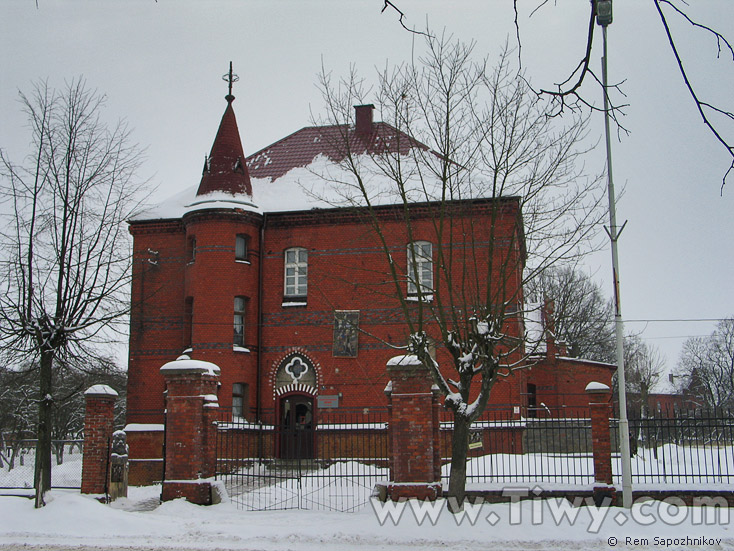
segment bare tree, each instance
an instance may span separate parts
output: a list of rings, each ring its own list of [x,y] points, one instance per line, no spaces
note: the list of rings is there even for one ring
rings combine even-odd
[[[407,349],[429,370],[454,419],[449,493],[462,503],[465,495],[466,463],[470,426],[484,410],[495,382],[527,363],[522,323],[523,285],[554,264],[575,259],[593,237],[604,211],[598,207],[603,194],[599,179],[587,176],[576,164],[586,151],[579,145],[586,133],[586,119],[573,113],[564,127],[546,111],[523,79],[516,78],[506,49],[494,70],[488,69],[488,59],[475,58],[472,46],[425,32],[425,52],[413,62],[379,71],[377,86],[370,97],[387,123],[383,133],[369,137],[381,146],[369,149],[354,134],[353,106],[367,101],[366,83],[353,71],[347,78],[335,83],[325,70],[320,77],[327,117],[316,122],[340,129],[343,175],[322,174],[332,184],[332,203],[356,205],[366,214],[381,244],[386,262],[382,275],[400,304],[409,335]],[[408,244],[407,263],[399,263],[394,236],[379,204],[399,204],[401,232]],[[431,247],[421,245],[420,210],[429,212]],[[488,218],[473,220],[471,209],[483,200]],[[508,227],[508,205],[520,207]]]
[[[636,405],[641,417],[647,417],[649,413],[648,408],[648,398],[650,393],[657,384],[665,368],[665,359],[657,348],[644,342],[639,335],[629,335],[625,337],[624,348],[624,359],[626,379],[626,391],[639,398],[630,400],[632,408]],[[640,403],[635,404],[636,400]]]
[[[697,337],[690,338],[684,343],[683,348],[677,367],[677,373],[680,378],[680,390],[698,399],[700,404],[712,407],[734,407],[734,318],[727,318],[719,322],[715,330],[710,336],[701,338]]]
[[[554,323],[556,340],[567,343],[569,356],[605,362],[614,362],[615,358],[613,311],[613,303],[605,297],[600,287],[587,275],[572,266],[560,266],[547,270],[529,283],[524,293],[535,302],[542,303],[547,299],[552,300],[554,304]]]
[[[130,241],[124,223],[138,205],[143,184],[135,176],[141,161],[141,150],[130,141],[129,131],[123,121],[109,127],[100,119],[105,97],[87,89],[83,80],[77,79],[56,91],[43,82],[37,84],[31,96],[19,95],[31,129],[30,151],[24,163],[14,164],[4,152],[0,152],[3,194],[5,199],[1,239],[0,350],[9,364],[35,363],[39,366],[37,446],[35,470],[36,506],[40,507],[51,482],[51,442],[53,426],[53,370],[59,362],[69,365],[85,364],[100,354],[100,345],[107,344],[128,310],[127,292],[129,285],[131,254]]]
[[[85,408],[84,390],[95,384],[107,384],[117,391],[121,398],[115,403],[115,419],[117,426],[124,422],[125,408],[126,374],[110,358],[100,362],[94,361],[83,368],[67,366],[58,362],[53,371],[53,414],[52,439],[57,442],[82,438],[84,424]],[[34,439],[37,432],[38,404],[37,396],[40,372],[39,365],[36,363],[13,369],[0,366],[0,443],[0,465],[4,459],[11,469],[14,465],[14,460],[24,440]],[[57,444],[53,450],[56,456],[56,463],[60,465],[63,460],[64,446]]]
[[[734,47],[729,39],[712,25],[696,20],[691,14],[694,10],[686,0],[650,0],[654,6],[661,25],[663,39],[669,46],[678,68],[682,83],[703,123],[718,144],[725,149],[731,160],[722,178],[721,192],[734,167],[734,143],[731,138],[732,124],[734,120],[734,111],[705,96],[701,89],[705,83],[695,82],[684,62],[684,55],[678,44],[682,27],[676,26],[680,21],[715,44],[716,58],[724,57],[734,62]],[[611,84],[605,89],[599,76],[592,67],[592,56],[595,46],[594,38],[597,25],[597,15],[603,4],[603,10],[611,10],[612,0],[591,0],[588,4],[588,23],[585,34],[579,41],[579,62],[552,87],[541,87],[535,91],[540,97],[548,97],[552,106],[551,113],[562,114],[566,109],[577,110],[603,111],[594,95],[598,94],[583,86],[590,81],[608,97],[611,116],[620,130],[625,131],[619,116],[627,105],[622,82]],[[511,0],[514,11],[515,34],[518,47],[518,58],[522,64],[521,2]],[[383,0],[383,13],[390,7],[390,12],[399,16],[399,23],[405,29],[413,33],[418,32],[406,24],[406,15],[399,7],[400,3]],[[555,8],[557,3],[547,0],[537,0],[530,8],[530,16],[542,17],[542,10]]]

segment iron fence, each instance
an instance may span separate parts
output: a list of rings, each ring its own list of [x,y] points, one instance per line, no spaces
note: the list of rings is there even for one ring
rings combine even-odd
[[[527,417],[527,409],[513,406],[490,407],[472,424],[466,469],[467,483],[497,484],[516,483],[539,483],[588,484],[594,481],[593,458],[591,443],[591,427],[588,408],[554,407],[547,406],[535,411],[533,417]],[[442,412],[440,418],[441,428],[442,482],[446,488],[449,482],[453,431],[453,416],[451,412]]]
[[[222,409],[218,429],[216,478],[224,482],[231,499],[238,507],[253,510],[301,508],[346,511],[357,511],[367,503],[376,483],[389,477],[387,463],[387,411],[378,407],[361,410],[316,411],[312,417],[294,420],[283,417],[276,423],[255,423],[236,417],[229,411]]]
[[[34,487],[34,467],[37,441],[33,439],[24,439],[6,444],[0,451],[0,489],[30,489]],[[65,488],[76,489],[81,488],[81,480],[83,449],[83,440],[52,440],[52,488]]]
[[[646,417],[630,419],[630,441],[632,482],[638,484],[660,484],[665,485],[690,484],[723,484],[734,483],[734,411],[715,408],[701,408],[693,410],[685,410],[673,407],[657,407]],[[621,479],[621,468],[619,456],[615,456],[613,464],[615,479]]]

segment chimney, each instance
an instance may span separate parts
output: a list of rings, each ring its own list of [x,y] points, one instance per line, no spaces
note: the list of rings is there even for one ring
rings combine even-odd
[[[354,106],[355,111],[356,129],[356,134],[359,136],[368,136],[372,134],[373,130],[373,116],[374,104],[368,104],[366,105],[362,105]]]
[[[555,322],[554,317],[555,305],[554,300],[545,298],[542,313],[542,320],[546,343],[546,356],[551,358],[556,356],[559,352],[556,344],[555,333]]]

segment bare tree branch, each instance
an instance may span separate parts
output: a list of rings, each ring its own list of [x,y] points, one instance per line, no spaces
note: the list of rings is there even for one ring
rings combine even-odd
[[[717,140],[722,144],[732,159],[729,167],[723,176],[720,191],[722,195],[727,178],[734,168],[734,144],[730,144],[722,135],[706,113],[706,109],[724,116],[730,120],[734,121],[734,113],[716,107],[711,104],[700,99],[693,86],[684,67],[665,15],[662,10],[661,4],[667,4],[694,26],[714,35],[717,41],[718,51],[720,56],[722,42],[732,55],[732,61],[734,61],[734,49],[728,40],[719,33],[707,26],[695,22],[683,12],[668,0],[653,0],[662,23],[670,46],[675,58],[685,85],[704,123]]]
[[[418,35],[422,35],[427,36],[427,33],[413,29],[407,27],[404,21],[406,15],[394,4],[389,0],[384,0],[384,5],[381,11],[382,14],[389,8],[391,8],[399,14],[399,22],[402,27],[409,32]]]

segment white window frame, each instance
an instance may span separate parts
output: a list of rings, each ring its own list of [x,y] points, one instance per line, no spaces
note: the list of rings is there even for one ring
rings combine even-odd
[[[234,383],[232,387],[232,414],[234,418],[245,418],[245,413],[244,409],[245,405],[245,394],[247,391],[247,383]]]
[[[415,296],[422,295],[425,297],[433,294],[434,277],[433,272],[433,248],[432,243],[425,241],[415,241],[407,244],[407,292],[409,296]]]
[[[302,299],[307,296],[308,278],[308,253],[307,249],[300,247],[295,247],[284,250],[284,297],[290,299]]]
[[[245,319],[247,303],[246,297],[242,296],[234,296],[234,311],[233,334],[233,346],[245,347]]]
[[[249,236],[246,234],[236,234],[235,243],[235,260],[239,262],[248,262]]]

